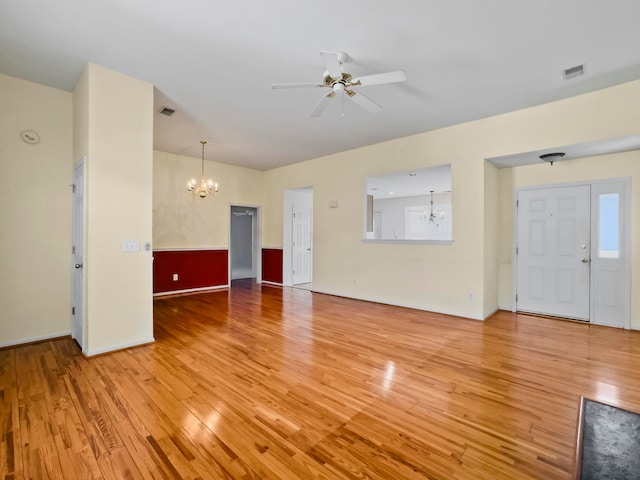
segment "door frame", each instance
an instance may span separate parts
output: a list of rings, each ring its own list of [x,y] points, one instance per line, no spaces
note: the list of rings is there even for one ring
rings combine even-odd
[[[590,237],[590,258],[595,258],[597,243],[594,239],[598,228],[594,226],[595,210],[596,206],[594,200],[595,191],[594,186],[612,183],[621,183],[623,187],[623,192],[621,196],[623,212],[621,216],[624,227],[622,229],[622,240],[625,246],[625,259],[623,276],[624,286],[624,304],[625,315],[623,329],[631,329],[631,200],[631,177],[617,177],[609,179],[590,180],[578,182],[567,182],[517,187],[514,190],[514,198],[512,207],[513,229],[512,256],[512,311],[517,313],[517,292],[518,260],[517,256],[518,238],[518,211],[516,202],[520,191],[553,188],[559,188],[586,185],[590,186],[590,216],[591,222]],[[589,319],[586,323],[600,325],[594,315],[594,304],[591,300],[593,296],[595,282],[593,276],[593,271],[590,263],[589,315]]]
[[[82,327],[81,333],[82,337],[78,342],[83,352],[86,352],[87,339],[86,304],[87,278],[84,266],[86,262],[86,245],[87,193],[86,189],[87,183],[87,167],[86,156],[82,156],[73,166],[72,173],[72,223],[71,248],[72,252],[70,265],[71,271],[71,299],[70,320],[70,330],[74,339],[76,315],[74,310],[77,305],[78,300],[82,303],[80,323]],[[83,194],[82,205],[82,229],[81,233],[83,250],[82,261],[83,266],[82,285],[82,291],[77,293],[75,278],[76,272],[75,261],[76,221],[76,197],[75,192],[76,170],[81,167],[83,168],[82,183],[82,190]]]
[[[262,283],[262,263],[261,259],[262,241],[262,209],[261,205],[236,203],[230,203],[227,210],[229,216],[228,223],[228,270],[227,274],[229,289],[232,285],[232,267],[231,262],[233,245],[232,244],[232,235],[231,231],[232,211],[232,207],[256,209],[256,214],[253,219],[253,251],[252,253],[256,271],[256,283]]]

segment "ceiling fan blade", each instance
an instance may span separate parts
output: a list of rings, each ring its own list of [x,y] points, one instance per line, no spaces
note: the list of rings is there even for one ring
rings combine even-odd
[[[324,87],[327,85],[315,83],[286,83],[284,84],[273,84],[271,85],[272,89],[278,89],[297,88],[320,87]]]
[[[376,113],[383,109],[380,105],[375,102],[361,93],[350,90],[345,90],[345,92],[350,99],[359,106],[364,109],[370,113]]]
[[[317,117],[321,115],[328,105],[331,99],[336,95],[333,91],[328,94],[322,97],[321,99],[310,113],[310,117]]]
[[[400,82],[403,82],[407,80],[406,72],[402,71],[395,71],[391,72],[369,75],[365,76],[354,79],[351,82],[352,85],[361,86],[384,84]]]
[[[321,59],[326,69],[333,78],[339,78],[342,76],[342,72],[341,63],[338,57],[338,54],[334,52],[320,52]]]

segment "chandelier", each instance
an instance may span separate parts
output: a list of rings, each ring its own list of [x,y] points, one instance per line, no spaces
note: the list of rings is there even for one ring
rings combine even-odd
[[[202,148],[202,162],[201,179],[199,183],[194,177],[188,183],[188,191],[194,194],[196,193],[202,198],[206,198],[212,191],[214,195],[218,193],[219,189],[218,183],[213,181],[212,179],[205,179],[204,170],[204,150],[206,142],[205,140],[200,141]]]
[[[443,214],[439,213],[434,210],[434,202],[433,198],[434,190],[430,190],[430,211],[424,213],[422,218],[432,224],[437,228],[439,224],[443,217]]]

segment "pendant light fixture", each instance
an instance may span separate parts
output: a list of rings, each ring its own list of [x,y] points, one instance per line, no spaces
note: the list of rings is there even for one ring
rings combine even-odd
[[[560,160],[565,156],[565,152],[553,152],[555,153],[550,153],[544,154],[539,156],[539,158],[545,162],[549,163],[552,167],[554,163],[554,162],[558,160]]]
[[[204,199],[206,197],[212,192],[214,196],[218,193],[219,189],[218,183],[213,181],[212,179],[205,179],[204,168],[204,149],[207,142],[203,140],[200,142],[202,146],[202,162],[201,179],[199,183],[193,177],[188,183],[188,191],[199,196]]]
[[[433,201],[434,190],[430,190],[430,208],[429,213],[425,211],[421,218],[425,222],[433,224],[438,229],[440,221],[443,217],[443,214],[434,210],[434,199]]]
[[[435,225],[436,225],[437,228],[439,224],[436,221],[437,216],[435,211],[434,210],[434,203],[433,198],[434,190],[430,190],[430,209],[429,222]]]

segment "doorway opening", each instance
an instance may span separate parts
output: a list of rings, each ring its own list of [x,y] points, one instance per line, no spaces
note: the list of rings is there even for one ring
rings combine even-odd
[[[259,261],[260,235],[259,223],[260,211],[259,207],[239,205],[231,205],[230,210],[230,227],[229,256],[229,277],[230,281],[241,279],[253,279],[259,283],[261,280],[261,266]]]
[[[284,191],[283,234],[283,285],[311,290],[313,278],[313,191],[312,186]]]
[[[629,178],[583,183],[521,188],[516,191],[514,246],[514,304],[517,311],[574,319],[602,325],[630,328],[630,195],[631,183]]]

